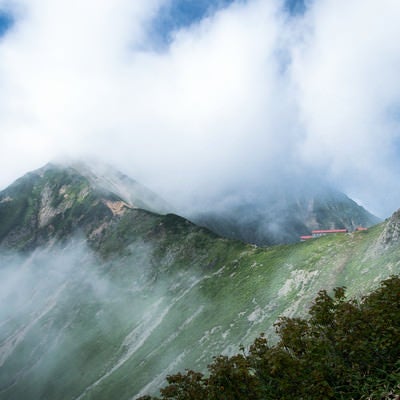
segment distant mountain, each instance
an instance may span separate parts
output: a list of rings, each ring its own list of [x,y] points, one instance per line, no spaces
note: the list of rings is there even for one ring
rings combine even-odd
[[[261,332],[266,332],[270,340],[274,340],[273,324],[280,315],[303,315],[319,290],[345,285],[350,296],[360,296],[378,285],[379,280],[400,272],[400,212],[395,213],[390,219],[365,231],[328,236],[296,244],[263,248],[223,238],[176,215],[163,215],[134,206],[133,198],[145,205],[149,203],[141,197],[116,188],[115,177],[84,172],[84,168],[51,164],[20,179],[0,194],[0,399],[14,400],[25,399],[131,399],[146,393],[156,393],[166,375],[189,368],[203,371],[214,355],[236,353],[240,344],[247,345]]]
[[[134,210],[138,209],[162,214],[166,212],[169,207],[166,202],[146,188],[111,167],[98,163],[90,166],[84,163],[76,163],[65,165],[51,163],[42,168],[27,174],[0,193],[0,247],[19,249],[32,249],[56,240],[65,240],[79,232],[90,238],[99,235],[104,228],[112,221],[114,216],[122,215],[128,210]]]
[[[66,237],[78,227],[84,233],[88,234],[99,221],[107,222],[115,214],[123,213],[128,209],[139,209],[161,214],[169,213],[173,208],[157,195],[134,180],[109,166],[98,162],[94,163],[73,162],[66,164],[50,163],[39,170],[28,173],[0,194],[0,246],[24,248],[32,248],[54,237]],[[203,226],[221,236],[259,245],[271,245],[298,242],[301,235],[306,235],[315,229],[347,228],[351,232],[358,226],[369,227],[381,221],[343,194],[330,188],[323,189],[311,187],[305,189],[294,186],[283,190],[276,190],[257,196],[248,196],[231,203],[215,204],[214,210],[190,215],[187,217],[199,226]]]
[[[295,186],[273,191],[260,196],[250,196],[239,201],[229,204],[229,202],[220,207],[216,206],[217,211],[204,212],[192,215],[191,219],[198,225],[206,227],[216,233],[225,237],[259,245],[272,245],[298,242],[301,235],[309,235],[312,230],[325,229],[347,229],[353,232],[358,226],[367,227],[377,224],[380,220],[344,194],[329,187],[322,188],[309,186],[300,188]]]

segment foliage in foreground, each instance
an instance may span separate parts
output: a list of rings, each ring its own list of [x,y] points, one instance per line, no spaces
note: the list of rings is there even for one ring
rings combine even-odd
[[[166,377],[169,384],[160,391],[162,397],[143,396],[140,400],[198,400],[225,400],[246,399],[250,400],[287,399],[363,399],[367,400],[380,399],[400,399],[400,277],[394,276],[382,282],[377,290],[359,301],[345,299],[345,288],[336,288],[332,297],[325,291],[320,291],[309,312],[310,317],[306,319],[282,317],[276,325],[279,342],[271,347],[262,333],[246,351],[242,347],[240,353],[231,357],[217,356],[208,367],[209,372],[208,376],[191,370]]]

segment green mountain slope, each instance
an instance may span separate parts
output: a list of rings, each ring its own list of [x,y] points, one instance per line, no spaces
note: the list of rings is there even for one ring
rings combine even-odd
[[[123,214],[128,210],[141,210],[164,212],[168,206],[165,202],[150,191],[129,178],[108,167],[98,165],[99,173],[84,164],[75,164],[68,166],[49,164],[44,167],[28,174],[18,180],[12,185],[0,193],[0,247],[27,250],[57,240],[66,240],[78,230],[90,239],[98,236],[105,227],[116,217]]]
[[[205,212],[193,215],[191,219],[199,225],[207,228],[225,237],[241,240],[245,242],[260,245],[269,245],[298,242],[301,235],[309,235],[312,230],[323,229],[340,229],[345,228],[352,231],[360,226],[367,227],[377,224],[380,220],[341,192],[328,187],[323,188],[307,184],[303,187],[296,186],[277,189],[271,188],[270,192],[260,196],[253,195],[246,199],[230,204],[223,204],[220,210]]]
[[[135,208],[113,192],[99,190],[75,170],[55,168],[23,178],[0,195],[0,241],[3,251],[0,257],[0,392],[0,399],[130,399],[145,393],[156,393],[166,374],[189,368],[203,370],[215,354],[237,352],[239,344],[248,344],[262,331],[274,337],[273,323],[281,315],[302,315],[319,290],[345,285],[350,296],[363,294],[375,287],[381,279],[400,271],[400,214],[366,231],[320,238],[307,242],[264,249],[219,237],[175,215],[161,215]],[[10,252],[14,248],[23,249],[23,253]]]

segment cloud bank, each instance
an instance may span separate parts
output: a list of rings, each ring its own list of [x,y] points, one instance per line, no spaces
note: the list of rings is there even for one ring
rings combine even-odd
[[[0,0],[0,9],[13,15],[14,24],[0,40],[0,187],[4,187],[21,174],[59,156],[82,157],[95,156],[115,165],[184,209],[222,196],[228,191],[244,191],[251,187],[267,187],[273,181],[314,174],[334,184],[380,216],[386,216],[400,206],[400,192],[396,187],[400,174],[399,140],[400,96],[400,23],[400,5],[395,0],[349,0],[339,5],[335,0],[313,0],[302,14],[290,15],[284,3],[278,0],[255,0],[227,2],[220,8],[210,1],[210,12],[199,20],[168,33],[168,43],[160,48],[157,29],[162,29],[161,14],[178,0],[94,0],[65,2],[60,0]]]

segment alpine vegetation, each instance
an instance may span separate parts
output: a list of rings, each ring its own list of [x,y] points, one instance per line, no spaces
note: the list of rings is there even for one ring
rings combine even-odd
[[[89,166],[50,164],[21,178],[0,193],[0,267],[1,280],[0,369],[0,399],[34,398],[41,399],[129,399],[146,395],[157,395],[167,377],[188,369],[204,374],[214,355],[222,354],[221,362],[229,361],[241,344],[248,348],[262,331],[272,346],[280,340],[274,328],[274,323],[303,317],[320,290],[332,291],[335,287],[346,286],[348,295],[359,299],[376,288],[380,281],[400,272],[399,238],[400,220],[398,212],[386,221],[365,230],[329,235],[304,242],[264,248],[221,237],[177,215],[156,213],[153,208],[169,205],[129,179],[112,172],[109,177],[103,170],[100,174]]]
[[[326,399],[396,399],[400,397],[400,337],[398,330],[400,323],[400,277],[395,276],[383,281],[375,291],[359,300],[346,298],[344,288],[335,288],[332,297],[324,290],[320,291],[309,311],[309,319],[281,317],[275,325],[279,339],[276,344],[270,345],[263,334],[255,339],[253,343],[246,349],[242,347],[241,352],[233,356],[215,356],[208,368],[208,375],[189,370],[166,377],[168,385],[161,389],[161,397],[142,396],[139,400],[176,399],[198,400],[215,399],[289,400],[294,398],[315,400]]]
[[[225,399],[238,398],[328,398],[349,399],[397,396],[398,365],[396,299],[400,267],[400,177],[400,41],[400,1],[389,0],[313,0],[0,0],[0,400],[130,400],[140,397]]]

